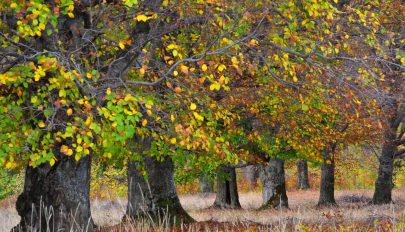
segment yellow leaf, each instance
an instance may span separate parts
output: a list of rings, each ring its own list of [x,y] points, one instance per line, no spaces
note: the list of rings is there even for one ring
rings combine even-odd
[[[40,128],[44,128],[46,126],[44,122],[42,121],[38,123],[38,125]]]
[[[232,57],[231,60],[234,65],[238,65],[239,62],[237,58],[236,57]]]
[[[176,138],[171,138],[170,141],[171,144],[176,144],[177,141]]]
[[[195,110],[197,108],[196,105],[197,104],[191,103],[190,108],[191,110]]]
[[[33,96],[31,99],[31,103],[35,104],[37,101],[37,96]]]
[[[120,41],[119,43],[119,47],[122,49],[126,48],[125,47],[125,44],[122,42],[124,41]]]
[[[109,87],[106,92],[107,95],[110,95],[111,93],[111,89]]]
[[[222,64],[218,66],[218,70],[221,72],[226,69],[226,66]]]
[[[53,157],[49,162],[50,166],[54,166],[55,162],[55,160]]]
[[[204,72],[207,70],[207,65],[205,64],[204,63],[201,67]]]
[[[146,127],[145,126],[147,125],[147,120],[145,118],[142,122],[142,126]]]
[[[204,119],[204,117],[200,115],[196,112],[193,112],[194,117],[198,120],[203,121]]]
[[[73,155],[73,150],[72,149],[68,149],[66,153],[67,156],[69,156]]]
[[[178,51],[177,50],[173,50],[172,53],[175,58],[178,54]]]
[[[174,115],[172,113],[171,118],[172,123],[175,119]]]
[[[220,90],[220,84],[218,83],[214,83],[210,85],[210,89],[211,91],[216,90]]]
[[[88,128],[89,127],[92,121],[91,117],[87,117],[86,122],[85,120],[85,124]]]
[[[136,18],[137,21],[142,21],[146,22],[148,19],[149,18],[145,15],[138,15]]]
[[[75,160],[78,161],[80,160],[80,155],[78,154],[75,155]]]
[[[67,111],[67,115],[69,116],[72,115],[73,111],[70,107]]]
[[[177,46],[174,44],[169,44],[167,47],[167,49],[171,50],[175,48]]]
[[[61,152],[65,154],[67,154],[69,149],[68,146],[64,145],[62,145],[60,149],[60,153]]]
[[[183,65],[180,66],[181,71],[185,74],[188,74],[189,70],[187,66]]]
[[[143,76],[145,73],[145,69],[143,68],[142,67],[139,71],[141,76]]]
[[[178,74],[177,70],[176,72],[175,70],[173,73],[174,76],[177,76]]]
[[[294,82],[298,82],[298,80],[297,76],[293,76],[293,80]]]
[[[68,15],[70,18],[74,18],[74,14],[71,12],[69,12]]]
[[[86,73],[86,77],[89,79],[93,78],[92,77],[91,73]]]

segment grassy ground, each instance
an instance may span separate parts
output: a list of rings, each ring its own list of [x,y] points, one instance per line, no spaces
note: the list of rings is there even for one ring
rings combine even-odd
[[[336,197],[339,207],[325,208],[316,207],[318,191],[311,190],[288,192],[290,208],[281,210],[266,210],[260,211],[254,210],[261,205],[261,194],[256,192],[240,193],[240,199],[243,209],[239,210],[221,210],[208,208],[213,202],[216,195],[180,195],[181,202],[185,209],[199,222],[189,226],[168,229],[158,225],[134,224],[108,229],[115,231],[170,231],[174,230],[181,231],[306,231],[405,231],[405,190],[395,190],[393,196],[395,204],[373,206],[367,204],[372,195],[372,191],[364,190],[336,191]],[[105,227],[112,226],[119,223],[125,211],[126,199],[102,200],[94,199],[92,203],[92,214],[96,224]],[[1,202],[0,207],[0,231],[8,231],[20,220],[14,208],[14,198],[10,198]],[[100,231],[108,231],[104,229]]]

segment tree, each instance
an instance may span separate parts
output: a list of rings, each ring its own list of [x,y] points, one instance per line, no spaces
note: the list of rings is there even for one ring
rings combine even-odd
[[[237,187],[236,174],[235,167],[224,165],[219,168],[217,178],[217,189],[216,198],[213,207],[218,208],[224,208],[237,209],[241,207],[239,200],[238,192]]]
[[[261,206],[261,209],[270,208],[281,208],[283,207],[288,208],[288,198],[286,192],[284,161],[281,159],[271,159],[267,165],[263,166],[260,175],[263,185],[263,206]]]
[[[308,169],[308,165],[307,161],[303,160],[299,160],[296,162],[297,168],[297,189],[301,189],[304,190],[309,189],[310,185],[309,186]]]

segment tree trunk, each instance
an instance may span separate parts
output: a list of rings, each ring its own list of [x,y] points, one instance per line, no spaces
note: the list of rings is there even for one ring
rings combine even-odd
[[[236,173],[235,168],[224,165],[219,168],[217,178],[217,189],[216,198],[213,207],[218,208],[225,208],[236,209],[241,207],[239,200],[238,192],[237,188]]]
[[[166,222],[169,224],[180,224],[181,222],[186,223],[194,222],[194,220],[183,208],[178,197],[175,186],[174,177],[174,166],[172,161],[170,157],[165,157],[162,161],[158,161],[155,157],[145,156],[145,166],[147,171],[150,188],[151,192],[152,208],[152,215],[157,216],[161,218],[165,217],[168,221]]]
[[[207,176],[208,175],[204,175],[200,177],[199,178],[200,189],[201,193],[205,194],[214,192],[214,183],[211,177]]]
[[[20,223],[11,231],[92,231],[93,227],[93,222],[91,216],[89,195],[90,183],[91,156],[82,157],[79,161],[75,161],[74,157],[63,156],[58,153],[59,158],[52,167],[48,164],[43,164],[35,168],[27,166],[23,193],[17,198],[16,207],[18,213],[21,218]]]
[[[146,214],[151,211],[152,207],[152,201],[150,189],[142,173],[137,169],[143,166],[140,162],[128,161],[128,173],[127,171],[128,179],[128,201],[127,208],[125,216],[134,219]]]
[[[303,160],[298,160],[297,163],[297,174],[298,172],[297,179],[297,189],[301,189],[304,190],[309,189],[309,185],[308,170],[308,166],[307,161]]]
[[[128,219],[135,219],[148,213],[152,210],[152,199],[150,187],[145,179],[144,175],[141,173],[142,163],[143,162],[128,160],[127,172],[128,184],[128,201],[126,213],[125,217]],[[145,157],[144,153],[150,149],[151,143],[151,139],[147,138],[143,139],[135,135],[134,140],[135,143],[134,150],[140,157]]]
[[[283,207],[288,208],[288,198],[286,192],[285,179],[284,160],[280,159],[272,158],[266,166],[263,166],[260,175],[263,185],[263,199],[264,205],[259,209],[274,208],[278,208]]]
[[[390,203],[392,200],[393,178],[394,164],[394,157],[397,150],[397,147],[395,143],[396,137],[396,132],[395,128],[389,128],[385,130],[384,135],[385,140],[382,147],[382,151],[381,155],[379,159],[379,167],[378,176],[375,185],[375,191],[373,197],[372,204],[381,204]]]
[[[335,165],[334,156],[334,152],[336,145],[333,145],[333,146],[329,148],[325,148],[322,153],[323,153],[323,163],[321,167],[321,178],[320,195],[318,203],[318,206],[331,205],[337,205],[334,196],[334,180],[335,182],[334,173]]]
[[[243,169],[245,176],[245,177],[249,184],[250,189],[253,190],[257,187],[257,180],[259,175],[258,171],[258,167],[254,165],[250,165],[244,168]]]
[[[142,163],[130,161],[128,163],[128,203],[126,215],[127,219],[150,218],[156,223],[168,225],[193,222],[194,221],[183,208],[180,203],[176,190],[174,180],[174,166],[171,158],[165,157],[162,161],[158,161],[155,157],[151,157],[143,153],[150,149],[151,141],[150,139],[138,139],[136,140],[138,147],[134,150],[137,152],[143,157],[145,170],[148,176],[147,181],[138,169]]]

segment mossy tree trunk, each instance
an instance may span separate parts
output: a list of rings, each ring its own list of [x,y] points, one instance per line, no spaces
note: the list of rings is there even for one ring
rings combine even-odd
[[[217,189],[216,198],[213,207],[218,208],[236,209],[241,208],[238,195],[237,184],[236,173],[235,168],[227,165],[223,165],[218,169],[217,180]]]
[[[162,223],[166,225],[171,225],[183,223],[189,223],[194,221],[182,207],[176,191],[174,180],[174,166],[170,157],[164,157],[162,161],[160,161],[155,158],[145,154],[145,151],[150,150],[151,139],[138,139],[135,139],[139,146],[135,149],[143,158],[143,163],[130,161],[128,163],[128,205],[125,219],[131,219],[136,220],[140,218],[152,219],[155,222]],[[143,167],[145,169],[147,176],[147,180],[139,170]]]
[[[266,166],[263,166],[260,173],[260,177],[263,184],[263,206],[259,209],[274,208],[279,208],[281,207],[288,208],[288,198],[286,193],[285,176],[284,164],[284,160],[275,158],[271,158]]]
[[[72,157],[61,155],[57,148],[55,151],[58,160],[52,167],[48,164],[43,164],[35,168],[29,166],[26,168],[24,188],[22,192],[17,199],[16,206],[17,211],[22,220],[12,231],[92,231],[93,227],[93,222],[91,216],[89,195],[90,183],[91,156],[86,156],[77,161]]]

